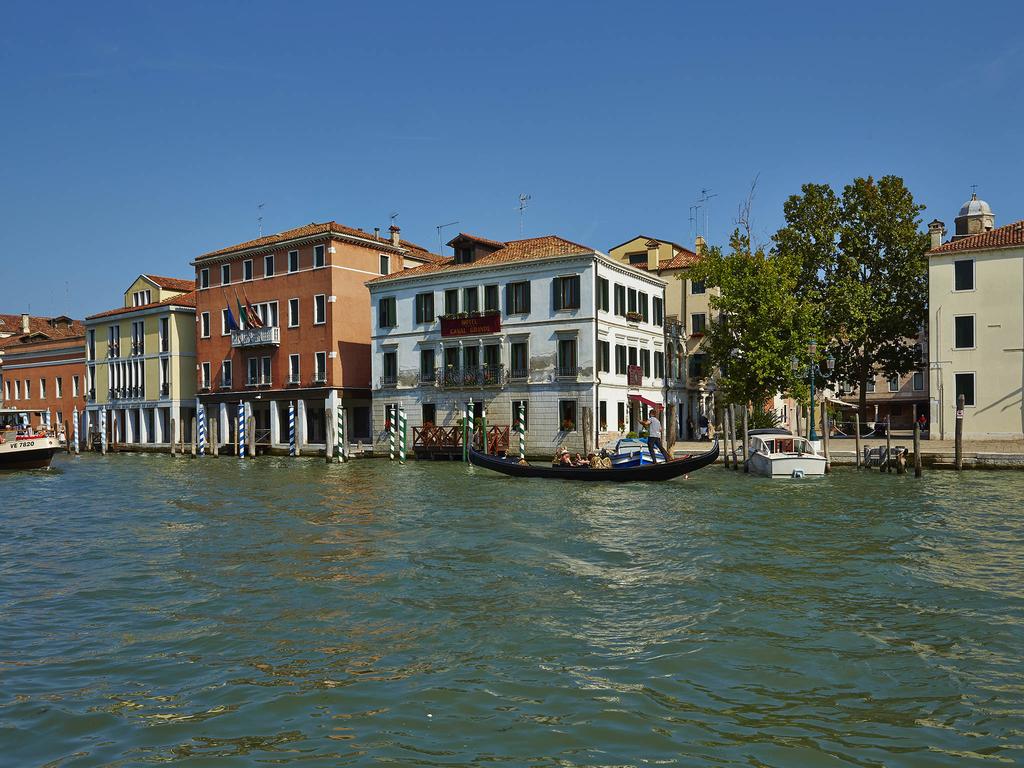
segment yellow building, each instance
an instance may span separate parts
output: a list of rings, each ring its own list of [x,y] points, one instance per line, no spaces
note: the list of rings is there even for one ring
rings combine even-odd
[[[122,307],[92,315],[86,319],[86,433],[91,436],[102,432],[110,443],[133,447],[168,446],[171,441],[171,422],[178,425],[177,437],[191,441],[191,419],[195,415],[196,389],[196,325],[194,280],[142,274],[126,289]]]
[[[702,237],[697,237],[694,251],[673,242],[639,235],[610,249],[609,254],[616,260],[656,274],[666,281],[665,300],[666,389],[665,394],[666,412],[665,417],[666,437],[669,444],[676,440],[696,439],[701,415],[710,414],[713,405],[713,386],[703,350],[704,331],[711,314],[709,299],[714,291],[688,278],[689,268],[697,261],[705,245]]]

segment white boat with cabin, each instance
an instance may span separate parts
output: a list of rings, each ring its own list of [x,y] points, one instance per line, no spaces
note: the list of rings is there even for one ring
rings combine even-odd
[[[809,440],[783,429],[759,429],[750,431],[750,455],[747,461],[751,473],[773,478],[780,477],[800,477],[825,475],[826,458],[818,452]]]

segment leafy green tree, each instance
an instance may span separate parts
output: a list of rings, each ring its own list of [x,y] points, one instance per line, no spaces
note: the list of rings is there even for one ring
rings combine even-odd
[[[756,411],[761,411],[765,402],[779,392],[804,393],[803,381],[794,374],[790,359],[797,357],[806,369],[808,340],[816,325],[814,305],[798,296],[801,263],[794,258],[777,254],[766,255],[761,247],[752,249],[749,232],[738,229],[731,235],[728,255],[717,247],[709,247],[687,276],[719,291],[709,297],[709,304],[719,314],[707,324],[704,349],[712,366],[719,369],[718,387],[727,402],[753,406]]]
[[[774,235],[776,253],[798,265],[797,297],[818,307],[820,349],[836,359],[835,369],[827,379],[831,385],[844,383],[858,386],[861,412],[865,414],[867,383],[878,371],[888,377],[902,376],[920,364],[915,340],[926,317],[928,235],[920,231],[922,206],[917,204],[899,176],[884,176],[876,182],[873,178],[858,178],[844,188],[840,197],[828,185],[805,184],[800,195],[792,195],[783,206],[787,225]]]

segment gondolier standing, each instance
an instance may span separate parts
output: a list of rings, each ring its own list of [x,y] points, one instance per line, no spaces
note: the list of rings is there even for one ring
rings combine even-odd
[[[655,451],[656,447],[660,452],[667,462],[669,458],[662,445],[662,426],[658,415],[660,411],[660,407],[656,406],[651,408],[648,419],[642,421],[648,432],[648,447],[650,451],[652,462],[657,463],[658,460]]]

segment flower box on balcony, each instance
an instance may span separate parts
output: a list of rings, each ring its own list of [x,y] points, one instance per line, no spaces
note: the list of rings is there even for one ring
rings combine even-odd
[[[638,323],[642,321],[643,317],[639,312],[627,312],[625,316],[627,321],[632,322]]]

